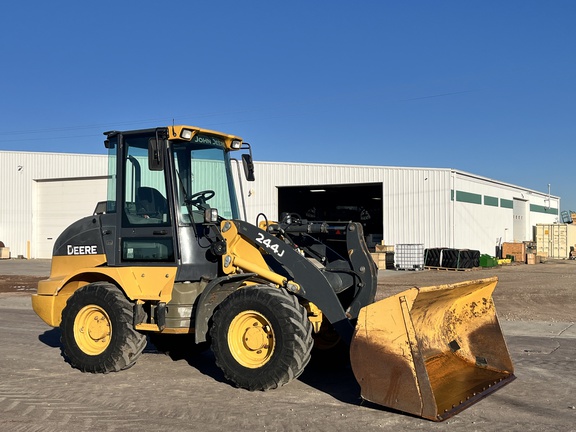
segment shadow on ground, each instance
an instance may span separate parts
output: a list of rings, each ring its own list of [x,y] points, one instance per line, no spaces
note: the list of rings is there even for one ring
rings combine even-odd
[[[61,348],[61,343],[60,341],[61,333],[59,328],[53,328],[46,331],[38,337],[39,341],[52,348]]]

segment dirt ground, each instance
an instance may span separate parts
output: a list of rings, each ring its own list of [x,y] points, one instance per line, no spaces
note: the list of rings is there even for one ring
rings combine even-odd
[[[286,432],[308,430],[327,431],[380,431],[385,430],[469,432],[502,430],[524,432],[559,431],[576,431],[576,320],[576,261],[551,261],[537,265],[514,265],[467,271],[380,271],[377,300],[414,286],[429,286],[496,276],[500,279],[493,296],[515,369],[516,380],[478,403],[443,423],[435,423],[367,403],[359,397],[359,387],[350,369],[310,365],[301,377],[280,389],[268,392],[249,392],[232,386],[216,366],[210,351],[185,359],[161,355],[150,343],[135,366],[122,372],[104,375],[82,373],[70,367],[60,356],[60,332],[45,325],[30,308],[30,294],[35,291],[37,282],[50,272],[48,265],[39,272],[30,272],[24,268],[35,263],[22,263],[22,271],[7,268],[8,263],[0,263],[0,377],[0,430],[20,431],[67,432],[85,431],[140,432],[168,429],[172,431],[271,431]],[[14,271],[30,275],[17,275]]]
[[[31,276],[23,275],[0,275],[0,293],[23,292],[35,292],[37,288],[38,281],[46,278],[44,277]]]
[[[377,299],[378,300],[415,286],[421,287],[498,276],[499,282],[493,296],[500,319],[516,321],[533,321],[570,322],[576,320],[576,260],[551,260],[544,263],[535,265],[513,264],[490,268],[480,268],[467,271],[437,270],[405,271],[395,271],[391,270],[381,271],[379,277]],[[19,275],[0,275],[0,293],[21,292],[35,292],[38,281],[47,278],[43,276]]]
[[[401,271],[382,271],[378,286],[377,300],[414,286],[429,286],[497,276],[499,281],[493,295],[498,315],[501,320],[520,321],[573,322],[576,318],[576,260],[550,260],[544,263],[534,265],[518,264],[504,265],[499,267],[475,269],[468,271],[429,270],[405,272]]]

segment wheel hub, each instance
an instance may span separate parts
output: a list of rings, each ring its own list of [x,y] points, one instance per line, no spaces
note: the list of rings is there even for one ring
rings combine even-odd
[[[74,336],[79,348],[85,353],[89,355],[98,355],[105,351],[109,344],[112,332],[111,330],[110,319],[105,310],[96,305],[88,305],[81,309],[77,315],[74,324]]]
[[[262,366],[268,362],[271,357],[274,350],[275,340],[273,331],[271,325],[265,316],[255,311],[244,311],[236,316],[232,321],[229,328],[228,339],[230,350],[234,358],[242,365],[249,368],[257,368]]]
[[[94,320],[90,322],[88,329],[88,333],[91,338],[96,341],[100,341],[109,335],[110,331],[108,321],[107,323],[106,317],[100,314],[94,316]]]
[[[248,350],[256,351],[267,347],[267,343],[268,339],[265,329],[255,323],[254,326],[247,329],[244,335],[244,342]]]

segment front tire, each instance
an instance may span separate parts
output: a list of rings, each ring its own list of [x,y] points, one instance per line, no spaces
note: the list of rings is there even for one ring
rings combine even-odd
[[[242,288],[229,296],[220,304],[213,316],[211,329],[212,349],[218,366],[224,373],[225,377],[240,387],[253,391],[273,389],[286,384],[300,375],[310,360],[313,345],[312,326],[307,317],[306,311],[298,302],[297,297],[289,294],[286,290],[264,286]]]
[[[133,326],[133,306],[115,285],[105,282],[97,282],[85,286],[77,290],[68,300],[62,314],[61,331],[62,353],[65,359],[74,367],[84,372],[101,373],[115,372],[131,367],[145,348],[147,341],[146,336],[135,330]]]

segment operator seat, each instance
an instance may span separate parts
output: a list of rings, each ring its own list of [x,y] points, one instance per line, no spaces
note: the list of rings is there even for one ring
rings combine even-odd
[[[149,217],[161,219],[163,214],[167,214],[167,200],[157,189],[150,187],[139,187],[136,192],[136,205],[138,214],[145,215]]]

